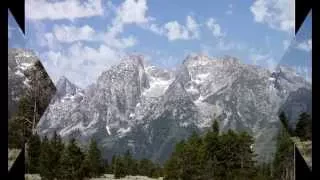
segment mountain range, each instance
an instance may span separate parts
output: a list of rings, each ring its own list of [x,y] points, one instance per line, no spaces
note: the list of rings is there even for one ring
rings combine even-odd
[[[228,56],[218,57],[210,57],[203,55],[189,55],[175,71],[161,68],[152,65],[140,55],[131,55],[122,59],[120,63],[108,69],[101,74],[96,81],[86,88],[82,89],[76,86],[65,77],[60,78],[56,86],[57,91],[37,126],[38,132],[41,136],[50,135],[55,131],[66,140],[72,137],[77,139],[84,146],[92,137],[97,140],[105,157],[111,159],[112,154],[124,152],[129,149],[135,158],[147,158],[163,163],[170,155],[176,142],[186,138],[193,132],[202,133],[209,129],[214,119],[218,120],[222,131],[233,129],[239,131],[246,131],[255,138],[254,150],[258,155],[258,161],[269,161],[275,149],[276,138],[280,125],[278,118],[279,111],[283,110],[290,115],[290,118],[295,118],[299,112],[311,110],[311,83],[307,81],[296,73],[292,68],[280,66],[273,72],[261,67],[242,63],[237,58]]]

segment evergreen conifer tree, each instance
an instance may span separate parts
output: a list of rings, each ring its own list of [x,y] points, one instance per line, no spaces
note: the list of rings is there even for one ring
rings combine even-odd
[[[30,139],[28,144],[29,144],[27,152],[28,154],[28,159],[27,163],[28,167],[28,171],[30,174],[34,174],[39,173],[40,163],[40,159],[39,155],[41,154],[41,140],[37,133],[36,135],[32,135]]]
[[[82,171],[81,165],[84,159],[84,156],[81,150],[77,145],[75,139],[71,139],[66,148],[61,158],[60,169],[61,177],[59,177],[63,180],[79,180],[83,178],[83,174],[84,174]]]

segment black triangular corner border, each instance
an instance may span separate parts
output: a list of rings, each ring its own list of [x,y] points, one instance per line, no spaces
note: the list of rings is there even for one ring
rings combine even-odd
[[[11,1],[10,5],[8,9],[9,9],[13,17],[16,21],[18,25],[22,31],[25,36],[25,0],[9,0]]]
[[[296,180],[303,180],[312,179],[312,171],[309,167],[305,161],[305,160],[301,154],[299,149],[295,146],[295,174]]]
[[[295,0],[295,33],[296,35],[302,25],[307,16],[312,8],[312,4],[311,6],[312,1],[310,0]]]

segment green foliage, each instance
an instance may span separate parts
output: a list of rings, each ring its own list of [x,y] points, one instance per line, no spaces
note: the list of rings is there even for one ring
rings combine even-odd
[[[212,127],[213,133],[219,134],[219,125],[217,120],[214,120]]]
[[[251,148],[251,147],[254,142],[253,138],[246,132],[237,133],[231,130],[225,133],[219,133],[219,126],[217,121],[213,121],[212,130],[208,132],[202,137],[194,133],[185,141],[177,142],[175,149],[170,158],[164,165],[164,179],[168,180],[179,179],[186,180],[227,179],[236,179],[241,180],[250,179],[254,179],[258,177],[258,172],[259,168],[256,168],[255,155]],[[266,174],[260,173],[259,176],[263,176]]]
[[[304,112],[300,114],[298,121],[296,125],[295,133],[297,136],[303,140],[311,140],[312,136],[312,119],[310,115]]]
[[[13,116],[8,122],[8,147],[11,148],[17,148],[19,149],[23,147],[24,145],[24,127],[23,123],[24,119],[23,118],[18,116]]]
[[[62,153],[64,150],[64,145],[60,136],[55,132],[54,132],[53,136],[50,142],[51,155],[50,158],[51,170],[50,170],[55,177],[59,175],[60,173],[60,162],[62,154]]]
[[[293,178],[293,145],[294,145],[290,138],[290,135],[285,128],[286,127],[281,127],[277,138],[276,151],[274,159],[273,164],[274,173],[273,174],[274,178],[285,179],[283,180],[288,180]]]
[[[81,165],[84,159],[84,155],[81,150],[77,145],[75,139],[71,139],[64,152],[61,158],[60,169],[61,175],[61,179],[64,180],[73,180],[82,179],[83,174],[81,171]]]
[[[39,159],[39,155],[41,152],[41,141],[40,137],[36,134],[32,136],[31,137],[28,144],[28,152],[27,150],[28,155],[28,159],[27,163],[28,171],[30,174],[34,174],[39,172],[40,164]]]
[[[118,158],[117,156],[115,160],[114,171],[114,178],[118,179],[119,178],[125,177],[127,175],[125,167],[124,158],[120,156]]]
[[[39,164],[40,164],[39,172],[41,176],[43,179],[52,180],[54,179],[54,173],[53,175],[51,169],[52,165],[50,160],[51,158],[52,150],[50,146],[50,143],[47,137],[46,135],[42,141],[41,145],[40,160]]]
[[[83,164],[82,162],[82,166],[84,173],[84,175],[87,177],[99,177],[103,172],[103,167],[101,155],[100,151],[95,140],[93,138],[90,143],[88,152],[87,153],[85,159]]]

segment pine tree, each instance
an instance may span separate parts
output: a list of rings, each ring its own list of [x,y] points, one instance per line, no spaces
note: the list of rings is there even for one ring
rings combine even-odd
[[[132,166],[132,175],[139,175],[140,174],[139,165],[139,161],[135,159],[133,159]]]
[[[84,157],[84,156],[81,150],[77,145],[75,139],[71,139],[66,148],[61,158],[60,165],[61,179],[64,180],[79,180],[83,178],[83,172],[81,172],[81,165],[83,161]]]
[[[214,120],[212,127],[213,133],[219,134],[219,125],[217,120]]]
[[[13,116],[8,122],[8,147],[11,148],[22,148],[24,145],[24,118],[19,116]]]
[[[99,149],[95,140],[93,139],[92,139],[89,146],[89,149],[86,156],[86,160],[84,164],[88,163],[89,173],[89,177],[99,177],[102,173],[102,167],[103,169],[102,162],[101,153]]]
[[[131,175],[133,175],[133,160],[131,154],[129,150],[127,150],[124,156],[124,162],[126,174]]]
[[[174,152],[172,154],[170,159],[165,163],[164,170],[164,179],[167,180],[181,179],[181,175],[183,174],[183,170],[184,166],[182,163],[182,156],[186,142],[183,140],[182,140],[176,144]],[[140,168],[141,170],[141,167]]]
[[[36,134],[32,136],[31,137],[28,144],[29,144],[27,153],[28,153],[28,172],[32,174],[39,173],[40,163],[39,156],[41,152],[41,141],[40,137]]]
[[[51,153],[50,160],[50,164],[52,165],[51,167],[51,171],[54,176],[56,176],[60,174],[60,169],[59,165],[61,157],[61,154],[64,150],[64,145],[60,136],[55,132],[54,132],[53,136],[50,142],[50,146],[52,154]]]
[[[118,179],[119,178],[125,177],[127,175],[125,171],[125,166],[123,157],[119,156],[115,159],[114,174],[114,178]]]
[[[247,133],[245,132],[243,132],[238,135],[238,139],[236,143],[240,144],[238,146],[237,156],[240,158],[238,158],[240,161],[240,167],[237,173],[239,173],[237,175],[238,177],[242,177],[244,179],[252,179],[256,174],[255,164],[256,162],[254,161],[255,157],[255,155],[251,147],[254,143],[254,141],[252,137]]]
[[[114,154],[112,157],[111,164],[111,168],[110,166],[111,172],[112,173],[114,173],[116,160],[117,156]]]
[[[200,152],[202,144],[202,140],[197,133],[193,132],[193,133],[189,138],[185,146],[185,150],[183,154],[183,160],[182,164],[185,164],[184,169],[182,176],[183,179],[189,179],[187,178],[194,179],[199,179],[201,175],[201,171],[200,170],[202,169],[201,165],[201,156]]]
[[[298,122],[297,122],[295,131],[296,135],[302,139],[303,140],[311,139],[312,129],[312,123],[311,116],[308,114],[304,112],[305,113],[301,113],[299,117]]]
[[[284,180],[288,180],[293,178],[293,144],[287,131],[287,130],[282,127],[279,132],[279,134],[277,140],[276,151],[274,160],[273,165],[275,171],[273,176]]]
[[[109,164],[108,159],[103,159],[103,168],[102,172],[105,173],[110,173],[111,167]]]
[[[53,175],[51,170],[52,166],[51,161],[52,150],[50,146],[50,143],[47,137],[48,136],[45,136],[41,143],[40,161],[40,169],[39,167],[40,172],[40,176],[44,179],[48,180],[52,180],[54,179],[54,175]]]

